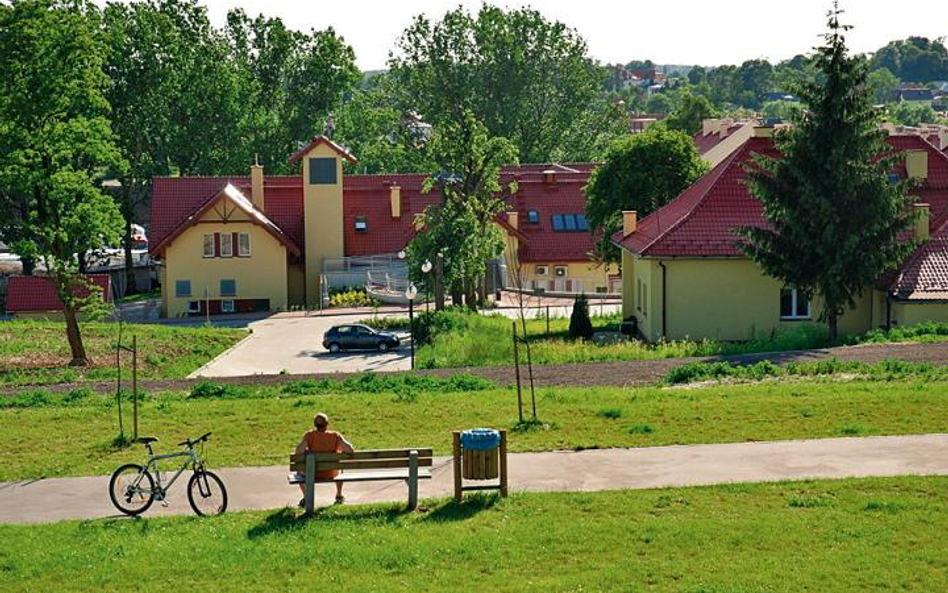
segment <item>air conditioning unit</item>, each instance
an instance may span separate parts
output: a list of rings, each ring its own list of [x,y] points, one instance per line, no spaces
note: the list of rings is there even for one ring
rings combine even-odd
[[[555,277],[562,278],[567,276],[567,270],[568,270],[566,266],[556,266],[554,270]]]
[[[545,276],[549,274],[549,266],[545,265],[537,265],[536,268],[536,272],[535,272],[537,276]]]

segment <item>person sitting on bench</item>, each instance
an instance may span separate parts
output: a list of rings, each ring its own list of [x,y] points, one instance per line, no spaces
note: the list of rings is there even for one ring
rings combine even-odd
[[[324,413],[320,412],[315,415],[314,420],[315,429],[307,431],[296,448],[295,454],[302,455],[309,453],[352,453],[354,449],[351,443],[347,441],[343,435],[337,432],[329,430],[329,417]],[[315,475],[317,480],[330,480],[338,476],[339,470],[334,469],[318,470]],[[341,504],[346,500],[342,494],[343,482],[336,482],[336,493],[335,504]],[[305,483],[301,482],[299,486],[305,497]],[[305,506],[305,498],[299,502],[300,507]]]

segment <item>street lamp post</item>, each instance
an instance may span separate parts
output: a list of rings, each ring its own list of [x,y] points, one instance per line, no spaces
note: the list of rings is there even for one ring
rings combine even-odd
[[[405,292],[405,296],[409,303],[410,338],[411,365],[411,369],[415,370],[415,347],[414,340],[413,307],[414,300],[417,296],[417,289],[413,283],[409,283],[409,285]]]
[[[428,274],[432,271],[433,265],[430,260],[426,260],[421,266],[421,271],[425,276],[424,281],[426,297],[425,307],[425,311],[428,312],[430,311],[430,283]]]

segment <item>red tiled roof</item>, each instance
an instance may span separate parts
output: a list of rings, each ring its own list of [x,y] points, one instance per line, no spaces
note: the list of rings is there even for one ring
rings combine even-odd
[[[617,234],[612,239],[627,250],[641,255],[665,257],[741,257],[742,253],[736,246],[738,237],[733,230],[742,226],[761,226],[765,224],[760,204],[749,192],[744,182],[746,176],[745,165],[751,162],[754,154],[772,157],[778,156],[771,139],[752,138],[731,154],[714,169],[676,198],[654,213],[639,222],[636,232],[626,237]],[[948,223],[948,159],[924,139],[916,135],[890,136],[889,143],[896,150],[929,149],[929,176],[927,182],[912,193],[932,206],[931,227],[937,229]],[[898,167],[904,175],[904,163]]]
[[[15,275],[8,278],[6,305],[7,311],[12,313],[61,311],[63,307],[52,282],[49,278],[40,276],[23,276]],[[105,274],[87,276],[94,284],[102,289],[102,295],[105,302],[112,302],[110,275]],[[75,293],[77,297],[83,298],[89,296],[89,291],[85,289],[78,289]]]
[[[262,212],[236,187],[231,183],[227,183],[208,196],[198,208],[191,213],[170,232],[163,235],[160,241],[153,243],[152,252],[161,253],[167,245],[188,228],[196,224],[201,217],[208,212],[222,194],[227,196],[231,202],[243,211],[249,216],[252,223],[263,228],[284,245],[293,255],[299,255],[301,251],[298,245],[281,228]]]
[[[567,163],[563,164],[531,164],[505,168],[502,174],[502,182],[518,181],[519,191],[509,201],[509,209],[521,212],[519,230],[527,239],[523,244],[521,258],[526,262],[581,261],[589,258],[585,255],[594,247],[594,241],[588,232],[565,233],[552,231],[552,214],[583,213],[585,208],[584,188],[595,163]],[[377,174],[373,175],[346,175],[343,179],[344,251],[347,257],[393,253],[405,247],[414,235],[413,219],[429,205],[441,202],[437,188],[428,194],[421,193],[427,174]],[[153,254],[190,217],[216,195],[225,184],[231,183],[246,195],[250,190],[249,176],[211,178],[203,177],[154,178],[150,235]],[[264,182],[264,212],[297,246],[305,247],[302,176],[266,176]],[[392,184],[400,187],[401,215],[397,220],[391,217],[390,193]],[[526,210],[536,210],[540,215],[540,225],[527,225]],[[542,173],[547,170],[556,170],[556,184],[545,185]],[[367,232],[356,232],[355,217],[365,217],[368,225]]]
[[[903,265],[887,288],[897,298],[905,300],[948,300],[948,235],[942,234],[931,238],[928,242],[921,246]]]
[[[290,156],[288,160],[289,164],[295,164],[306,154],[310,152],[313,148],[321,144],[326,144],[337,153],[348,161],[353,164],[357,164],[357,159],[347,150],[321,134],[313,137],[309,143]]]

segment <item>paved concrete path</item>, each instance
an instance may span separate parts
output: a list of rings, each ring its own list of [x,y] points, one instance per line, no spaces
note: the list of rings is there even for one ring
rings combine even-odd
[[[636,489],[804,479],[910,475],[948,475],[948,435],[944,434],[927,435],[655,447],[648,448],[512,454],[510,458],[510,484],[513,491],[591,491],[615,489]],[[108,498],[108,477],[79,477],[0,483],[0,523],[35,523],[108,517],[117,515]],[[295,505],[301,497],[298,488],[287,485],[285,466],[224,469],[219,471],[230,493],[230,510],[269,509]],[[407,487],[400,482],[346,484],[348,503],[406,501]],[[449,458],[436,458],[432,480],[421,481],[420,497],[441,497],[450,495],[454,486]],[[145,516],[190,514],[183,483],[173,486],[167,508],[157,502]],[[317,503],[328,504],[332,499],[332,485],[317,485]]]

